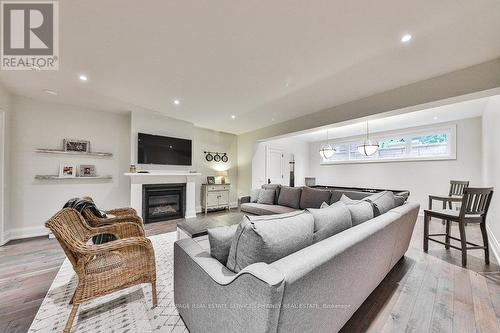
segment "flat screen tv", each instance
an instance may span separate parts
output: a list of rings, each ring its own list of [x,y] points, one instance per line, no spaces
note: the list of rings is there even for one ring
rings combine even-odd
[[[192,165],[192,140],[154,135],[142,133],[138,133],[138,164],[145,164],[176,165],[184,165],[188,166]]]

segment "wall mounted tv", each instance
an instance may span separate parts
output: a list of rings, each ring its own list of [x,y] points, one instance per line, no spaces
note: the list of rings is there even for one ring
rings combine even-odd
[[[154,135],[142,133],[138,133],[138,164],[145,164],[176,165],[184,165],[188,166],[192,165],[192,140]]]

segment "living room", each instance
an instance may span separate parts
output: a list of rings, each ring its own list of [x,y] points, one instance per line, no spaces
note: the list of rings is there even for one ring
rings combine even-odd
[[[2,45],[0,81],[0,332],[336,332],[399,331],[494,332],[500,331],[500,200],[493,190],[498,189],[500,105],[500,44],[500,6],[493,0],[474,2],[417,3],[394,1],[385,3],[299,2],[255,3],[151,2],[143,6],[133,2],[36,2],[2,1]]]

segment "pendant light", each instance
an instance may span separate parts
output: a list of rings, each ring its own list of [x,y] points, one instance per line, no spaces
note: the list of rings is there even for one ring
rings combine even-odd
[[[328,129],[325,131],[327,132],[327,136],[326,143],[320,148],[319,152],[321,156],[325,159],[328,159],[332,157],[335,153],[335,149],[329,144]]]
[[[366,139],[363,143],[363,144],[357,147],[359,153],[365,156],[370,156],[374,154],[378,151],[379,147],[379,143],[375,140],[370,140],[369,137],[369,130],[368,121],[366,124]]]

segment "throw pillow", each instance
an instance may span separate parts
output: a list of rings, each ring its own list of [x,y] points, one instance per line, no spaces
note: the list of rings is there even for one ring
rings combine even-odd
[[[261,189],[259,192],[259,196],[257,202],[257,203],[262,204],[267,204],[272,205],[274,204],[275,190],[273,189]]]
[[[329,207],[329,204],[325,202],[323,202],[320,207],[320,209],[326,208]]]
[[[319,208],[323,202],[329,202],[331,196],[331,192],[327,190],[316,189],[308,187],[303,187],[302,192],[300,198],[300,209],[313,208]]]
[[[275,195],[273,204],[277,204],[278,203],[278,199],[281,187],[281,185],[279,184],[265,184],[261,186],[263,190],[264,189],[271,189],[275,190]]]
[[[406,192],[401,194],[395,195],[394,194],[395,206],[396,207],[402,206],[405,203],[408,198],[409,194],[410,193]]]
[[[236,223],[235,225],[212,228],[207,230],[210,247],[210,252],[211,256],[215,258],[224,265],[226,265],[229,254],[232,241],[233,238],[238,226]]]
[[[303,211],[290,212],[292,213],[263,216],[245,216],[240,223],[233,238],[226,266],[231,270],[237,273],[249,265],[259,262],[271,263],[301,249],[311,245],[313,241],[314,219],[310,213]]]
[[[300,201],[302,189],[300,188],[291,187],[285,186],[281,186],[278,202],[279,205],[293,208],[298,209],[300,208]]]
[[[260,191],[262,190],[260,189],[252,189],[250,193],[250,202],[253,203],[257,203]]]
[[[322,209],[306,209],[314,216],[314,229],[313,242],[315,243],[321,241],[347,229],[352,227],[352,220],[350,211],[345,203],[341,202],[337,202],[326,208]]]
[[[395,201],[393,192],[389,191],[382,191],[384,192],[377,193],[363,199],[363,201],[367,201],[371,203],[373,207],[375,217],[384,214],[395,207]]]
[[[344,195],[341,196],[340,201],[347,205],[348,209],[350,210],[352,221],[353,226],[360,224],[374,218],[374,211],[371,203],[361,200],[355,200],[351,199]]]

